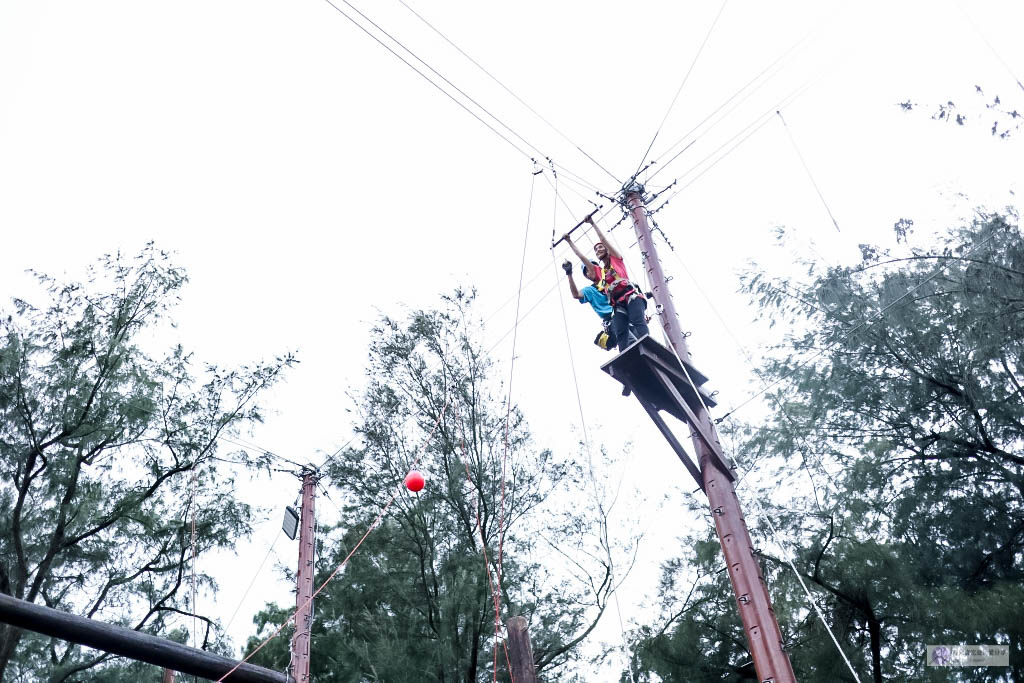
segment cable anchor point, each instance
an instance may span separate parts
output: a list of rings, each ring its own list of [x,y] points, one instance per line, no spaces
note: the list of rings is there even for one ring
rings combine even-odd
[[[639,195],[642,202],[646,203],[649,198],[645,195],[645,186],[633,177],[623,185],[618,200],[621,205],[625,207],[626,205],[626,198],[628,195],[635,194]]]

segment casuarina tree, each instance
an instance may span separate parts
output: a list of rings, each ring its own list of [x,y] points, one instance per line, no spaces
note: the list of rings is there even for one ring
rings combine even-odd
[[[521,614],[528,619],[537,669],[546,676],[564,675],[604,611],[616,577],[613,568],[618,553],[608,541],[606,506],[596,499],[586,466],[534,445],[521,412],[509,403],[478,340],[479,325],[471,314],[471,295],[458,292],[443,299],[440,309],[413,312],[403,319],[384,318],[373,332],[365,392],[357,400],[359,445],[340,450],[325,468],[333,499],[340,506],[341,522],[321,548],[317,585],[354,550],[353,556],[316,599],[316,615],[312,629],[312,671],[317,681],[438,681],[475,683],[509,676],[504,648],[495,638],[495,621]],[[270,607],[257,617],[258,635],[249,641],[250,651],[292,612],[292,607]],[[278,637],[257,654],[253,661],[282,669],[288,664],[288,637]],[[426,487],[415,494],[402,487],[403,477],[414,466],[426,474]],[[372,524],[394,495],[394,501],[377,525]],[[360,547],[355,545],[373,527]]]
[[[798,675],[853,680],[831,641],[796,586],[780,541],[794,554],[796,568],[820,604],[845,653],[863,680],[1024,680],[1024,396],[1024,241],[1015,212],[982,213],[929,246],[911,246],[911,222],[898,221],[893,251],[863,244],[863,261],[855,266],[826,268],[809,261],[803,282],[772,275],[755,267],[746,274],[745,287],[766,318],[792,331],[759,371],[768,385],[769,420],[751,427],[737,452],[741,460],[761,467],[747,481],[763,481],[762,496],[778,505],[765,509],[780,533],[771,535],[758,509],[748,511],[776,599],[776,606]],[[951,671],[925,665],[927,645],[995,644],[1008,646],[1010,666]],[[657,657],[655,636],[676,638],[676,652],[708,651],[697,623],[710,617],[686,612],[660,633],[640,632],[637,651],[657,674],[672,668],[669,659]],[[737,647],[712,680],[729,680],[729,671],[748,656]],[[704,567],[697,556],[668,569],[692,573]]]
[[[253,510],[232,497],[232,460],[257,465],[242,453],[225,458],[218,440],[261,418],[256,401],[261,391],[276,382],[293,359],[289,356],[238,368],[200,367],[180,345],[157,353],[159,332],[186,281],[185,272],[151,244],[134,257],[106,256],[88,271],[87,282],[62,282],[40,274],[45,304],[16,299],[0,321],[0,585],[0,591],[20,599],[162,635],[197,620],[201,644],[210,644],[212,617],[194,613],[186,588],[190,586],[189,559],[215,548],[230,548],[249,531]],[[105,664],[109,656],[0,625],[0,680],[81,680],[83,671]],[[199,573],[200,588],[211,584],[210,577]]]

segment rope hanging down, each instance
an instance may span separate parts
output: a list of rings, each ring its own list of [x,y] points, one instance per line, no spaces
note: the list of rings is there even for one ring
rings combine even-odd
[[[475,531],[479,533],[481,541],[481,551],[493,603],[495,615],[495,646],[493,652],[493,681],[497,683],[497,646],[499,641],[504,651],[507,666],[510,677],[512,677],[512,668],[506,642],[501,633],[500,604],[501,606],[500,586],[495,585],[488,556],[486,536],[482,524],[480,512],[480,503],[483,493],[473,482],[468,464],[469,458],[466,446],[465,428],[456,405],[455,416],[458,431],[460,448],[467,481],[471,489],[477,488],[478,496],[475,507]]]
[[[501,473],[501,496],[498,533],[499,539],[497,570],[497,578],[500,587],[503,576],[503,552],[506,486],[505,482],[508,451],[509,429],[517,338],[522,288],[534,194],[537,173],[532,173],[531,180],[526,225],[524,233],[522,256],[515,316],[510,363],[508,391],[506,403],[506,413],[504,435],[504,442]]]
[[[567,318],[563,298],[559,296],[559,302],[563,320],[571,371],[580,419],[582,434],[587,456],[589,473],[594,487],[595,500],[598,499],[597,485],[593,470],[592,451],[583,407]],[[627,641],[622,620],[622,612],[617,593],[617,586],[611,591],[616,603],[616,610],[624,651],[627,651]],[[556,282],[556,287],[560,285],[560,271],[554,251],[552,249],[552,261]],[[609,581],[614,586],[614,574],[611,570],[612,562],[610,547],[606,544],[610,572]],[[635,683],[633,672],[627,661],[627,669],[631,683]],[[553,225],[552,235],[555,236],[557,221]]]

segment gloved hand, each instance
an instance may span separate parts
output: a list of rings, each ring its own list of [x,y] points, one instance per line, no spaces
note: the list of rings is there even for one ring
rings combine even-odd
[[[571,276],[572,272],[572,265],[570,261],[566,260],[561,266],[565,272],[567,276]]]

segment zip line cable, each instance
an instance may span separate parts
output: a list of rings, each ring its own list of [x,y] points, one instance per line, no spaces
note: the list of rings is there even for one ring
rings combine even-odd
[[[580,193],[578,190],[571,186],[567,186],[571,192],[595,208],[599,208],[598,204],[588,197]],[[583,185],[577,180],[573,178],[568,174],[563,171],[566,180],[571,181],[577,185],[591,191],[596,196],[601,196],[598,192],[592,188]]]
[[[404,484],[400,483],[394,487],[394,491],[390,498],[353,548],[340,563],[314,592],[308,600],[291,613],[289,617],[268,637],[261,642],[257,647],[220,678],[215,683],[221,683],[277,636],[289,623],[294,621],[298,613],[306,609],[317,595],[321,593],[324,589],[347,564],[351,558],[370,534],[379,524],[399,494],[404,489]],[[444,404],[432,428],[413,462],[411,468],[415,467],[423,456],[437,428],[445,414],[451,397],[446,396]]]
[[[241,448],[255,450],[273,459],[281,461],[299,468],[308,467],[309,463],[304,464],[280,455],[262,447],[255,443],[235,436],[228,436],[218,435],[216,438],[221,441],[237,446]]]
[[[462,108],[521,154],[532,161],[534,161],[534,157],[517,145],[482,118],[465,104],[441,86],[403,57],[383,41],[358,22],[351,16],[330,0],[325,0],[325,2],[365,33],[422,77],[429,83]],[[486,113],[497,121],[499,120],[484,109]],[[507,126],[499,121],[499,124],[507,128]],[[381,30],[386,35],[387,33]]]
[[[242,597],[237,604],[224,628],[225,633],[229,630],[241,607],[244,603],[256,581],[273,551],[283,531],[280,527],[277,534],[257,568],[244,592]]]
[[[479,109],[515,137],[542,157],[550,158],[467,93],[456,85],[371,19],[348,0],[341,1],[375,28]],[[510,140],[437,83],[390,47],[343,10],[331,0],[324,0],[333,8],[433,85],[525,156],[532,161],[536,159]]]
[[[782,71],[786,62],[806,47],[811,37],[838,15],[837,12],[810,30],[788,48],[772,62],[736,91],[690,130],[650,163],[659,165],[649,176],[649,180],[654,178],[685,150],[678,151],[669,161],[662,163],[664,158],[692,135],[736,98],[743,95],[725,114],[692,141],[689,146],[721,121],[730,113]],[[773,72],[761,80],[769,71]]]
[[[674,187],[679,181],[695,171],[735,140],[736,143],[699,172],[687,183],[677,189],[651,211],[656,214],[674,198],[715,166],[733,151],[772,120],[771,114],[763,114],[749,124],[738,133],[710,153],[689,169],[675,179],[669,187]]]
[[[773,62],[725,100],[721,104],[665,150],[662,154],[650,163],[658,165],[648,178],[649,181],[656,176],[677,158],[686,149],[693,145],[700,136],[696,136],[691,142],[664,163],[660,163],[665,157],[697,131],[735,99],[747,91],[745,95],[737,101],[735,106],[731,108],[715,123],[708,127],[708,131],[763,86],[782,69],[781,68],[749,91],[746,90],[761,78],[764,74],[784,60],[789,52],[780,56]],[[791,52],[800,43],[796,43],[790,48]]]
[[[689,169],[675,179],[668,187],[674,187],[679,180],[694,172],[732,142],[737,141],[734,145],[703,169],[687,183],[677,189],[657,207],[652,209],[652,213],[657,213],[675,197],[710,170],[755,133],[770,122],[775,112],[793,102],[804,94],[826,76],[836,64],[832,64],[829,68],[810,79],[784,97],[737,133],[720,145]]]
[[[570,144],[608,175],[616,184],[622,184],[611,172],[538,112],[486,69],[445,35],[411,7],[403,0],[396,0],[467,59],[510,95]]]
[[[550,157],[545,156],[544,158],[550,165],[553,172],[558,171],[564,178],[569,180],[585,190],[589,191],[598,196],[605,197],[600,191],[596,185],[577,175],[570,171]]]
[[[560,164],[553,161],[549,156],[544,158],[564,176],[568,179],[574,182],[581,187],[594,193],[599,196],[605,196],[599,191],[597,186],[570,171]]]
[[[316,469],[321,471],[352,443],[358,437],[358,432],[351,436],[347,442],[336,450],[321,463]]]
[[[977,24],[967,12],[963,8],[961,4],[955,0],[949,0],[960,12],[967,20],[978,36],[1014,80],[1020,89],[1024,91],[1024,85],[1016,75],[1014,71],[990,42]]]
[[[776,112],[791,143],[805,171],[835,227],[837,232],[841,232],[840,228],[813,175],[782,115],[779,109]]]
[[[677,185],[680,179],[693,172],[736,139],[740,138],[736,144],[702,170],[687,183],[675,191],[660,205],[653,210],[654,214],[670,202],[669,201],[695,182],[740,145],[769,122],[773,113],[793,103],[832,72],[840,63],[850,57],[849,51],[816,75],[809,78],[800,86],[793,90],[731,138],[717,147],[703,159],[670,183],[667,188],[655,196],[660,196],[669,189]],[[682,154],[685,148],[677,153],[667,162],[651,174],[652,178]],[[723,116],[716,122],[711,124],[712,127],[722,120]],[[698,136],[687,147],[694,143]],[[749,130],[747,134],[742,133]]]
[[[717,14],[712,22],[687,71],[649,145],[635,171],[633,175],[634,179],[640,171],[671,112],[688,79],[726,6],[728,0],[724,0]]]

